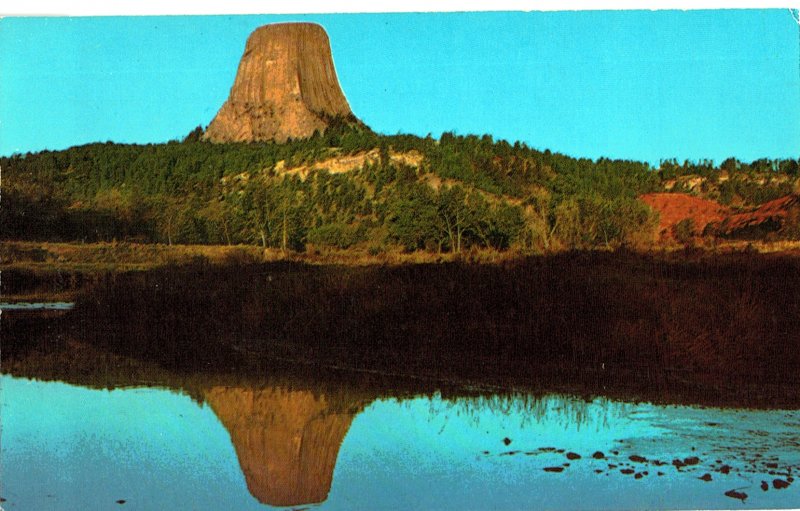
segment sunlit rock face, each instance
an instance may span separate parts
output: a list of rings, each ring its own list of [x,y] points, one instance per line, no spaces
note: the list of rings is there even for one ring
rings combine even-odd
[[[323,132],[331,120],[336,117],[355,120],[338,81],[332,58],[328,36],[321,26],[311,23],[282,23],[262,26],[254,31],[248,38],[229,97],[206,130],[203,138],[215,142],[285,141],[289,138],[307,138],[316,131]]]
[[[215,387],[206,392],[205,398],[229,433],[251,494],[262,503],[277,506],[288,506],[323,502],[328,496],[339,449],[354,416],[354,412],[332,412],[329,403],[324,396],[319,396],[309,391],[300,391],[271,388],[257,390],[245,388]]]

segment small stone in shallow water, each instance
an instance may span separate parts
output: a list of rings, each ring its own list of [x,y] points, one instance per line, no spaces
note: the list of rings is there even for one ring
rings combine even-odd
[[[641,473],[637,473],[634,475],[635,479],[641,479],[643,476],[643,474]]]
[[[746,493],[737,491],[735,490],[730,490],[726,492],[723,495],[733,498],[741,500],[743,502],[747,499],[748,495]]]
[[[722,473],[727,475],[731,471],[731,467],[727,464],[720,467],[719,471]]]
[[[773,482],[773,487],[776,489],[782,489],[787,488],[790,484],[790,483],[784,480],[780,479],[774,479]]]
[[[544,471],[551,472],[562,472],[564,469],[564,467],[559,466],[557,467],[546,467],[545,466]]]
[[[592,454],[592,458],[597,459],[604,459],[605,457],[604,453],[600,451],[597,451]]]
[[[634,474],[635,471],[631,469],[622,469],[619,471],[623,474],[627,475]]]
[[[510,438],[506,437],[501,441],[507,446],[512,443],[512,440]]]
[[[116,503],[121,505],[126,503],[126,500],[122,499],[120,499],[116,501]]]
[[[603,472],[603,470],[601,469],[595,469],[595,473],[599,473],[598,474]]]
[[[581,455],[578,454],[573,452],[568,452],[566,455],[567,458],[571,460],[581,459]]]
[[[632,462],[641,463],[647,462],[647,458],[637,455],[631,455],[629,458]]]
[[[769,487],[768,483],[767,482],[762,480],[760,486],[763,491],[768,491]]]
[[[615,451],[610,451],[613,453],[611,454],[618,455],[619,455],[619,451],[613,450]]]
[[[684,466],[685,466],[685,463],[682,461],[678,459],[674,459],[672,462],[672,465],[679,469]]]
[[[699,480],[700,479],[707,482],[712,481],[712,477],[711,474],[707,473],[702,476],[699,477]]]
[[[663,476],[665,475],[664,472],[659,471],[658,473],[657,471],[657,476]]]
[[[683,459],[683,463],[686,465],[695,465],[699,464],[700,460],[698,457],[694,456]]]
[[[766,463],[766,467],[769,468],[775,469],[778,468],[778,464],[776,463]]]
[[[608,468],[611,469],[617,468],[618,465],[616,464],[608,464]]]

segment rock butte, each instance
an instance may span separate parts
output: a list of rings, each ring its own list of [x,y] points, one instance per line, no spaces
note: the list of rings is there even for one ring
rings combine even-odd
[[[355,404],[346,411],[334,412],[324,396],[316,396],[312,392],[277,388],[258,389],[226,387],[214,387],[205,392],[205,398],[230,435],[250,493],[262,503],[277,506],[292,506],[324,502],[328,496],[339,449],[359,406]]]
[[[289,138],[308,138],[316,131],[323,132],[334,118],[341,118],[351,123],[358,124],[339,85],[331,54],[328,36],[321,26],[311,23],[281,23],[262,26],[254,31],[248,38],[229,97],[205,131],[203,138],[213,142],[285,141]]]

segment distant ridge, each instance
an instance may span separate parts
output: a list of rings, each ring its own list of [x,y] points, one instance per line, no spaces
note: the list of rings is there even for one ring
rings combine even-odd
[[[279,23],[259,27],[249,36],[230,95],[204,133],[203,138],[213,142],[238,142],[271,141],[284,142],[289,139],[310,137],[316,131],[323,132],[333,122],[338,120],[359,125],[339,85],[331,54],[329,39],[324,29],[319,25],[311,23]]]

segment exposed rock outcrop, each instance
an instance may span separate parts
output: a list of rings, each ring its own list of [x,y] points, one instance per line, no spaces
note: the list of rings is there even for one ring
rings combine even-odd
[[[343,412],[333,411],[325,397],[306,391],[269,388],[256,390],[248,388],[214,387],[205,392],[205,398],[229,433],[251,494],[262,503],[277,506],[289,506],[323,502],[329,493],[339,449],[354,416],[356,408]]]
[[[761,239],[770,233],[789,234],[787,230],[793,229],[797,231],[800,227],[800,195],[788,195],[765,203],[757,208],[747,211],[736,212],[716,202],[682,193],[652,193],[643,195],[639,198],[659,214],[659,236],[664,240],[674,239],[676,225],[683,220],[691,219],[694,230],[693,235],[697,236],[701,235],[737,239]]]
[[[202,138],[215,142],[285,141],[289,138],[307,138],[317,131],[322,132],[336,119],[358,124],[339,85],[331,54],[328,36],[321,26],[311,23],[281,23],[262,26],[254,31],[248,38],[229,97],[208,127]]]

